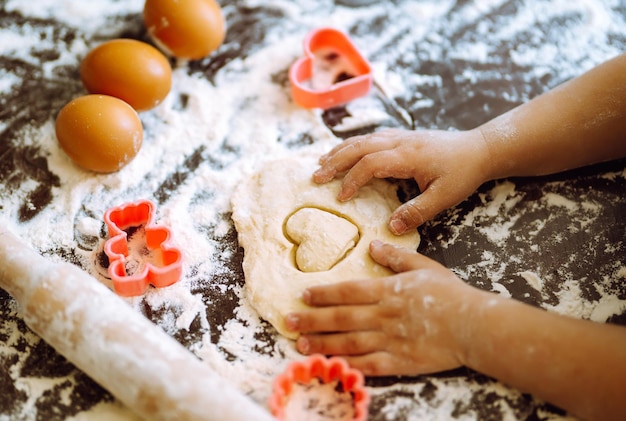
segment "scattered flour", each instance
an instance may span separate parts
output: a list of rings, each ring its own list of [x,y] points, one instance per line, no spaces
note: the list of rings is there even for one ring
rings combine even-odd
[[[562,288],[557,294],[560,303],[555,306],[544,303],[542,307],[559,314],[586,319],[598,322],[606,322],[608,318],[616,314],[620,314],[626,311],[626,300],[622,300],[612,294],[608,294],[603,290],[601,286],[596,286],[601,297],[598,301],[590,301],[584,298],[581,290],[579,281],[573,280],[566,280],[563,284]]]
[[[520,272],[519,275],[523,277],[528,283],[531,286],[536,290],[538,291],[542,291],[543,286],[543,282],[542,280],[536,273],[528,271],[523,271],[525,272]]]
[[[561,82],[620,52],[619,47],[606,42],[607,30],[622,32],[623,19],[608,10],[610,2],[571,1],[527,2],[513,20],[496,28],[484,17],[508,4],[505,0],[465,3],[452,1],[380,2],[357,9],[334,7],[332,2],[280,1],[269,2],[291,20],[284,28],[276,28],[266,36],[273,41],[243,58],[235,58],[211,81],[190,73],[182,62],[173,72],[173,91],[160,106],[140,116],[146,129],[144,145],[136,159],[118,173],[102,175],[87,173],[74,166],[57,145],[52,121],[27,134],[22,142],[42,147],[50,169],[62,182],[49,206],[29,223],[17,224],[19,201],[37,186],[35,182],[23,184],[10,201],[3,195],[3,214],[15,221],[14,231],[56,260],[55,249],[75,250],[82,266],[105,283],[105,276],[94,268],[94,255],[101,245],[102,214],[109,207],[155,194],[162,187],[163,175],[185,167],[187,158],[199,153],[203,160],[157,209],[157,222],[171,227],[174,241],[185,248],[184,280],[166,289],[149,291],[144,298],[154,309],[169,307],[179,310],[164,317],[158,325],[171,335],[188,328],[197,320],[204,335],[190,350],[262,406],[267,402],[273,378],[284,369],[287,360],[301,358],[287,339],[264,340],[259,337],[266,328],[236,285],[214,285],[223,292],[234,290],[239,300],[234,317],[223,326],[218,344],[210,340],[216,328],[209,321],[210,304],[193,292],[199,272],[216,278],[228,271],[229,252],[220,250],[220,240],[229,234],[230,195],[236,185],[266,160],[290,154],[304,132],[316,141],[309,148],[321,154],[340,142],[321,120],[321,111],[300,109],[290,101],[288,87],[279,88],[274,82],[302,52],[302,39],[309,29],[320,25],[319,12],[333,11],[325,23],[347,30],[386,11],[396,24],[381,37],[360,29],[356,42],[373,64],[376,78],[389,96],[411,96],[416,109],[429,110],[435,102],[419,93],[429,87],[443,88],[443,79],[438,74],[418,74],[392,65],[398,59],[409,62],[455,58],[486,64],[496,59],[500,44],[523,32],[531,41],[510,52],[514,65],[530,67],[529,79],[552,74]],[[116,14],[140,13],[143,1],[7,0],[3,9],[42,19],[53,18],[78,28],[97,28],[100,36],[120,30],[108,18]],[[380,412],[385,420],[408,419],[446,420],[461,402],[468,402],[476,391],[492,391],[501,396],[519,396],[517,392],[496,383],[477,385],[466,379],[432,380],[437,386],[436,398],[428,402],[418,396],[420,385],[413,386],[414,395],[409,398],[400,395],[383,402]],[[496,248],[511,240],[511,229],[519,220],[520,193],[513,182],[506,181],[480,196],[481,206],[463,216],[444,246],[449,247],[461,237],[463,229],[473,229],[482,221],[493,222],[477,228]],[[602,297],[597,303],[583,300],[578,280],[565,280],[558,295],[559,305],[543,307],[558,313],[600,321],[626,310],[626,302],[597,288]],[[0,28],[0,53],[35,64],[39,62],[31,51],[56,48],[52,41],[28,26]],[[388,116],[376,98],[365,97],[347,106],[352,115],[334,129],[340,133],[385,122]],[[483,261],[457,270],[465,277],[485,272],[495,292],[512,295],[504,280],[505,264],[494,264],[497,250],[483,252]],[[586,23],[564,33],[556,44],[546,43],[539,24],[572,12],[588,16]],[[74,39],[57,59],[45,63],[45,74],[51,76],[55,67],[78,66],[79,60],[95,43],[88,34]],[[114,403],[102,403],[71,420],[135,420],[134,416]],[[15,383],[31,397],[25,411],[57,380],[20,379]],[[575,203],[557,194],[545,195],[548,205],[579,212],[582,206],[592,218],[599,212],[592,202]],[[454,47],[441,25],[458,28],[481,19],[475,35],[485,40],[460,39]],[[534,290],[542,291],[548,280],[523,267],[518,272]],[[0,69],[0,93],[20,83],[19,77]],[[0,348],[1,355],[12,355],[18,338],[10,337]],[[458,76],[470,82],[479,80],[481,73],[467,68]],[[541,236],[545,225],[539,220],[528,227],[531,236]],[[510,100],[520,102],[528,99],[528,91],[507,94]],[[375,396],[398,390],[396,386],[371,388]],[[266,1],[251,0],[242,2],[251,8],[267,5]],[[129,298],[128,303],[140,312],[141,298]],[[501,407],[503,414],[513,414],[513,408]],[[180,105],[180,97],[187,97],[184,110]],[[624,266],[617,274],[626,279]],[[395,49],[380,48],[394,42]],[[449,22],[440,18],[451,13]],[[25,338],[35,345],[36,337]],[[475,419],[471,410],[466,419]]]

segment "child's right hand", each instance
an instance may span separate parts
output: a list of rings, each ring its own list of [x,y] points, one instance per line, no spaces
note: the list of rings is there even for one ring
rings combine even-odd
[[[320,168],[314,173],[313,180],[318,183],[324,183],[333,179],[340,173],[346,172],[338,198],[344,202],[354,196],[359,188],[373,178],[388,178],[407,179],[412,178],[416,181],[422,193],[404,204],[394,211],[389,220],[390,230],[395,234],[399,235],[417,227],[436,216],[440,212],[461,202],[474,192],[481,184],[489,179],[490,167],[489,151],[479,130],[458,132],[452,131],[411,131],[395,129],[390,129],[365,135],[350,138],[320,158]]]

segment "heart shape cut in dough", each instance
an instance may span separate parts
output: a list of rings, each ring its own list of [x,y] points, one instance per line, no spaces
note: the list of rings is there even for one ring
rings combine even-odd
[[[300,209],[291,215],[285,223],[285,232],[287,236],[296,246],[295,261],[298,269],[304,272],[312,272],[327,271],[344,258],[349,251],[355,247],[359,239],[359,231],[356,225],[344,218],[332,213],[318,208],[309,207]]]

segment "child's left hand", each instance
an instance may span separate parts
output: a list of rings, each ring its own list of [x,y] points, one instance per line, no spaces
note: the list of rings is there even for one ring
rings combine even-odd
[[[431,259],[410,250],[375,241],[370,245],[370,253],[374,260],[398,273],[388,277],[344,282],[332,285],[311,287],[304,293],[303,300],[313,308],[288,315],[286,319],[287,328],[303,333],[296,342],[297,349],[304,354],[317,353],[342,356],[354,367],[371,376],[392,375],[412,375],[436,372],[455,368],[464,364],[464,343],[469,336],[467,321],[476,303],[494,296],[467,285],[449,270]]]

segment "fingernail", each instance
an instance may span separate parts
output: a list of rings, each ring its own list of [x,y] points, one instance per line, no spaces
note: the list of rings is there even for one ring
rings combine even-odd
[[[371,248],[378,248],[382,246],[383,244],[383,242],[379,240],[373,240],[370,244]]]
[[[310,305],[311,301],[311,294],[309,290],[307,289],[301,293],[301,298],[304,303]]]
[[[298,351],[304,354],[308,354],[310,350],[310,345],[309,341],[305,337],[301,336],[297,339],[297,342],[296,347]]]
[[[325,183],[333,179],[332,173],[329,173],[329,171],[322,168],[320,168],[313,173],[313,178],[316,183],[321,184]]]
[[[392,219],[390,222],[390,229],[393,233],[397,235],[402,234],[406,231],[407,228],[404,222],[400,219]]]
[[[347,201],[354,195],[354,191],[351,189],[344,186],[340,191],[337,197],[338,200],[343,202]]]
[[[295,314],[288,314],[285,318],[285,323],[286,327],[290,330],[295,331],[298,329],[299,319]]]

